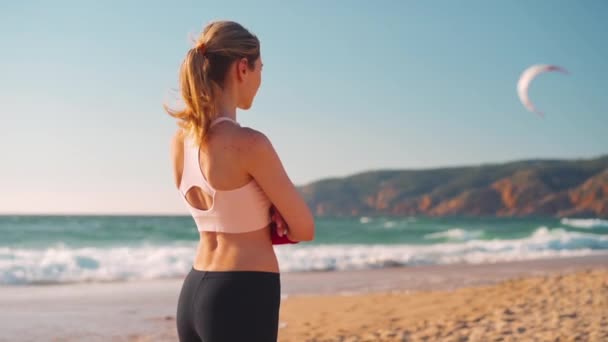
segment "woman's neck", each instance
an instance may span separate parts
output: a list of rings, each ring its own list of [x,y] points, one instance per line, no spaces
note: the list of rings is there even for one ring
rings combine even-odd
[[[222,92],[218,99],[216,103],[216,113],[218,118],[224,116],[232,119],[236,121],[236,102],[233,95],[229,92]]]

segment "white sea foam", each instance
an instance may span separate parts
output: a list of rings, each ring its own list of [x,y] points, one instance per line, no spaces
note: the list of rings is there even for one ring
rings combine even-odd
[[[608,236],[575,232],[569,232],[562,229],[549,229],[545,227],[540,227],[529,236],[521,239],[503,240],[472,240],[458,243],[450,242],[428,245],[363,245],[287,246],[276,249],[283,271],[337,270],[363,269],[426,264],[473,263],[490,263],[502,261],[528,260],[549,257],[556,257],[579,256],[592,254],[596,250],[608,250]]]
[[[322,270],[326,271],[364,269],[425,264],[474,263],[491,263],[500,261],[527,260],[549,257],[560,257],[588,255],[600,250],[608,250],[608,235],[569,231],[559,228],[538,227],[529,237],[509,240],[481,240],[474,238],[474,232],[465,232],[458,228],[450,229],[428,238],[445,237],[458,240],[428,245],[316,245],[312,244],[282,245],[275,248],[282,272]],[[147,279],[183,276],[190,270],[196,246],[195,242],[166,245],[145,245],[129,247],[75,248],[58,245],[42,249],[0,247],[0,284],[14,284],[129,280],[134,279]]]
[[[561,218],[561,224],[566,225],[573,227],[580,228],[586,228],[588,229],[598,227],[608,227],[608,220],[604,220],[596,218],[583,219],[565,218]]]
[[[479,230],[468,231],[460,228],[453,228],[448,230],[429,234],[427,234],[423,237],[426,239],[447,239],[451,241],[467,241],[479,238],[483,235],[483,231]]]
[[[371,218],[370,217],[362,216],[359,221],[361,222],[359,223],[365,224],[371,222]]]
[[[388,229],[395,227],[397,224],[397,222],[393,221],[386,221],[383,225],[384,228],[390,228]]]

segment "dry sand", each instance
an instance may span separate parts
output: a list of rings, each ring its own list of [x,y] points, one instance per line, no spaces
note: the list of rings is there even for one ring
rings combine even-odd
[[[590,270],[563,275],[557,275],[511,280],[495,285],[459,289],[454,291],[430,291],[410,293],[399,292],[346,296],[299,296],[283,301],[281,320],[286,326],[280,330],[279,341],[488,341],[608,341],[608,270]]]

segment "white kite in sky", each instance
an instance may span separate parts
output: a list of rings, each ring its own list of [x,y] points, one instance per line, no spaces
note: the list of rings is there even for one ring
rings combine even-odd
[[[566,74],[569,72],[561,67],[553,65],[540,64],[538,65],[534,65],[526,69],[521,75],[518,82],[517,86],[517,90],[520,100],[525,107],[530,111],[536,113],[542,117],[544,113],[537,109],[530,100],[528,94],[528,90],[531,83],[533,79],[537,77],[541,73],[553,71],[558,71]]]

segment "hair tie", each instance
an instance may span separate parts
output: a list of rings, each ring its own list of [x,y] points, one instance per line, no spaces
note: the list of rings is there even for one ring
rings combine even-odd
[[[199,50],[197,51],[204,55],[206,51],[206,47],[205,43],[202,43],[198,45],[196,49]]]

